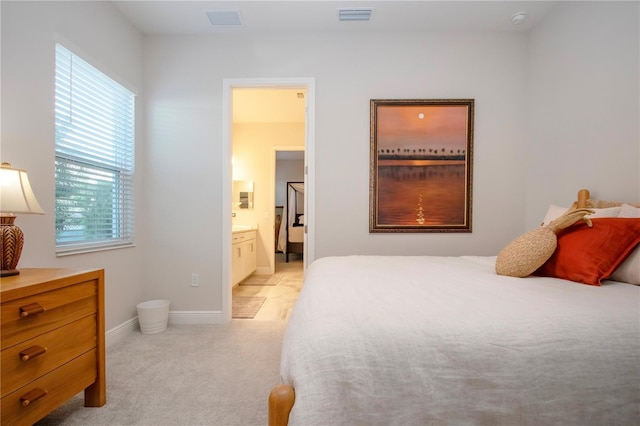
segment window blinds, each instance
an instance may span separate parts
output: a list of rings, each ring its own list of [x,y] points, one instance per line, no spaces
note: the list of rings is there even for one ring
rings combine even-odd
[[[57,254],[116,247],[133,244],[134,232],[134,201],[133,197],[135,102],[134,94],[111,79],[58,43],[56,49],[55,93],[55,116],[56,238]]]

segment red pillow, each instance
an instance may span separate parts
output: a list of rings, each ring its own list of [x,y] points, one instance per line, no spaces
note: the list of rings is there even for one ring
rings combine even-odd
[[[640,218],[598,218],[592,219],[593,227],[589,228],[583,221],[566,229],[558,235],[557,247],[554,253],[534,274],[565,279],[586,284],[600,286],[602,280],[608,278],[616,268],[631,252],[640,241]]]

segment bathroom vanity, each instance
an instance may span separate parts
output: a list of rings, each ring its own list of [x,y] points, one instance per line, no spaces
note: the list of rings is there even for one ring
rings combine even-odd
[[[232,287],[234,287],[244,279],[250,275],[256,270],[257,264],[257,259],[256,244],[257,232],[255,228],[249,227],[234,227],[232,234]]]

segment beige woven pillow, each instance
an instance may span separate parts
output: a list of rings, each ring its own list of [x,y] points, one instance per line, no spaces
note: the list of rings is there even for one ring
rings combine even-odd
[[[557,232],[570,226],[580,220],[584,220],[592,227],[591,221],[584,215],[591,215],[595,211],[584,208],[577,208],[575,204],[559,217],[547,225],[525,233],[508,244],[497,256],[495,268],[497,274],[518,277],[525,277],[531,275],[551,257],[557,246]]]
[[[546,262],[555,251],[557,244],[557,238],[555,233],[548,227],[540,227],[540,228],[530,231],[520,236],[507,245],[497,256],[495,267],[497,274],[502,275],[522,278],[530,275]]]
[[[603,200],[598,200],[588,199],[586,206],[592,208],[602,208],[619,207],[625,204],[630,205],[636,208],[640,208],[640,203],[631,203],[615,202]]]

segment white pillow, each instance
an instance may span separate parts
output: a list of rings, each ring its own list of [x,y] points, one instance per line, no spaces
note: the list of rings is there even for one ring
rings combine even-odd
[[[640,285],[640,247],[637,246],[631,253],[615,270],[610,277],[611,280],[623,282],[638,285]]]
[[[614,207],[598,209],[590,209],[595,211],[595,213],[585,217],[592,218],[619,217],[622,207],[622,206],[618,207]],[[542,224],[544,226],[548,225],[552,221],[556,219],[563,214],[569,209],[565,207],[560,207],[552,204],[549,207]],[[625,216],[628,217],[636,217],[634,216]],[[632,208],[632,206],[628,206]]]
[[[640,218],[640,208],[637,208],[632,206],[628,204],[622,204],[620,212],[619,217],[626,218]]]
[[[611,276],[610,279],[617,281],[640,285],[640,246],[637,246],[631,253],[623,263],[618,266]],[[628,218],[640,218],[640,209],[627,204],[622,204],[619,217]]]
[[[562,207],[551,204],[548,209],[546,214],[543,220],[542,226],[545,226],[560,216],[568,210],[568,208],[564,207]]]

